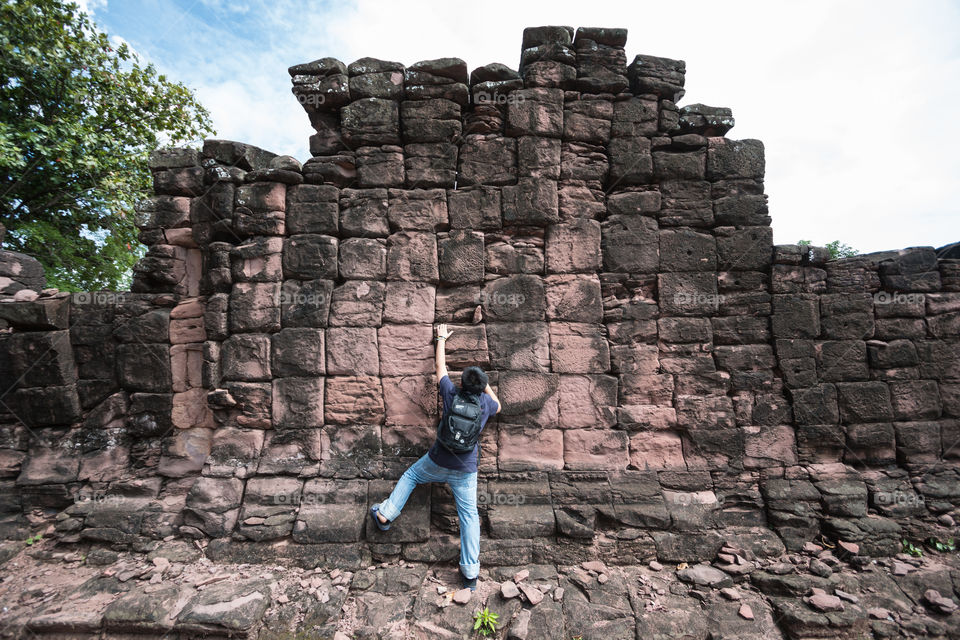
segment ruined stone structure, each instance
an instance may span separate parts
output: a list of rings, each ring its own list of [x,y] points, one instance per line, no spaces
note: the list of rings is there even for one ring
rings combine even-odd
[[[487,368],[505,407],[481,441],[482,564],[563,563],[598,558],[610,563],[711,560],[726,539],[768,556],[819,539],[857,543],[865,556],[897,553],[902,539],[943,535],[960,503],[960,267],[925,247],[831,261],[825,249],[774,245],[763,187],[764,150],[759,140],[730,140],[731,111],[697,104],[683,107],[684,62],[640,55],[627,65],[626,30],[546,27],[525,30],[519,72],[497,63],[469,71],[458,58],[410,65],[364,58],[349,65],[327,58],[290,68],[294,91],[316,131],[306,163],[236,142],[208,140],[201,150],[159,150],[151,159],[156,194],[141,206],[141,240],[149,247],[130,292],[52,293],[0,302],[0,520],[5,536],[23,537],[46,517],[61,542],[89,540],[136,548],[167,536],[212,539],[207,554],[218,558],[285,557],[306,565],[357,567],[379,559],[446,560],[457,556],[455,509],[443,487],[421,487],[388,535],[371,529],[365,511],[432,441],[437,417],[431,325],[451,323],[450,370],[473,364]],[[3,291],[41,289],[35,278]]]

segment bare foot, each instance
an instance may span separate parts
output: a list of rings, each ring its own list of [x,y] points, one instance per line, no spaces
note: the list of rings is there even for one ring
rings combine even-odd
[[[378,511],[376,515],[378,519],[381,523],[385,524],[389,521]]]

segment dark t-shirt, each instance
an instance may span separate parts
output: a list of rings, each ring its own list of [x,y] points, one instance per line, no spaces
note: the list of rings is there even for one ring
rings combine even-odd
[[[438,465],[455,470],[467,472],[477,472],[477,460],[479,445],[475,446],[472,452],[458,455],[451,452],[436,441],[427,452],[431,460]],[[443,409],[444,413],[448,412],[457,391],[456,387],[447,375],[439,381],[439,388],[443,401]],[[487,420],[497,412],[497,404],[489,394],[484,393],[479,396],[482,408],[481,428],[485,427]]]

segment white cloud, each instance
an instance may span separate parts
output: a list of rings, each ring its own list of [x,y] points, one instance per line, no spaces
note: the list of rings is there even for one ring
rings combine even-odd
[[[916,4],[888,2],[724,3],[688,0],[680,5],[558,1],[543,5],[499,0],[480,3],[384,2],[372,0],[315,5],[283,0],[253,5],[244,24],[238,12],[251,6],[205,0],[207,23],[175,12],[143,52],[154,56],[165,70],[197,89],[201,101],[212,111],[219,136],[245,141],[305,159],[310,128],[305,114],[290,93],[286,66],[329,55],[347,62],[366,55],[408,63],[435,57],[462,57],[471,69],[496,60],[517,68],[523,27],[547,24],[627,27],[627,61],[641,53],[684,59],[687,63],[687,94],[681,104],[697,102],[733,108],[737,123],[729,137],[763,139],[767,154],[767,189],[776,243],[806,238],[821,244],[837,239],[865,251],[920,245],[938,245],[960,239],[960,220],[952,193],[960,163],[951,143],[960,136],[955,106],[960,100],[960,58],[956,38],[960,21],[960,8],[947,0]]]
[[[81,10],[91,16],[93,16],[96,10],[104,8],[107,6],[107,0],[73,0],[71,1],[78,5]]]

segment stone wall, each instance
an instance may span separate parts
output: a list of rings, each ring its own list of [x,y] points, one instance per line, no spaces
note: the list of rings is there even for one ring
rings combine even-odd
[[[612,561],[712,559],[726,538],[766,555],[825,536],[879,555],[898,551],[901,539],[943,534],[960,506],[960,274],[957,260],[941,259],[928,247],[830,261],[825,249],[774,245],[763,185],[764,151],[760,141],[725,138],[734,121],[729,109],[675,104],[683,96],[684,62],[639,55],[627,66],[625,29],[543,27],[524,30],[520,72],[496,63],[471,71],[457,58],[402,64],[365,58],[348,65],[328,58],[290,68],[294,91],[316,131],[306,163],[237,142],[206,140],[202,150],[162,150],[151,157],[156,194],[140,207],[141,239],[150,249],[136,268],[132,292],[53,293],[0,304],[0,389],[0,522],[5,535],[20,535],[53,517],[58,538],[134,545],[168,536],[215,539],[210,553],[242,558],[252,553],[284,555],[306,563],[358,565],[369,558],[443,559],[457,556],[455,508],[444,486],[419,488],[389,535],[372,530],[365,511],[431,443],[438,415],[433,368],[432,323],[451,323],[448,366],[487,368],[505,407],[480,441],[483,564],[603,558]]]

